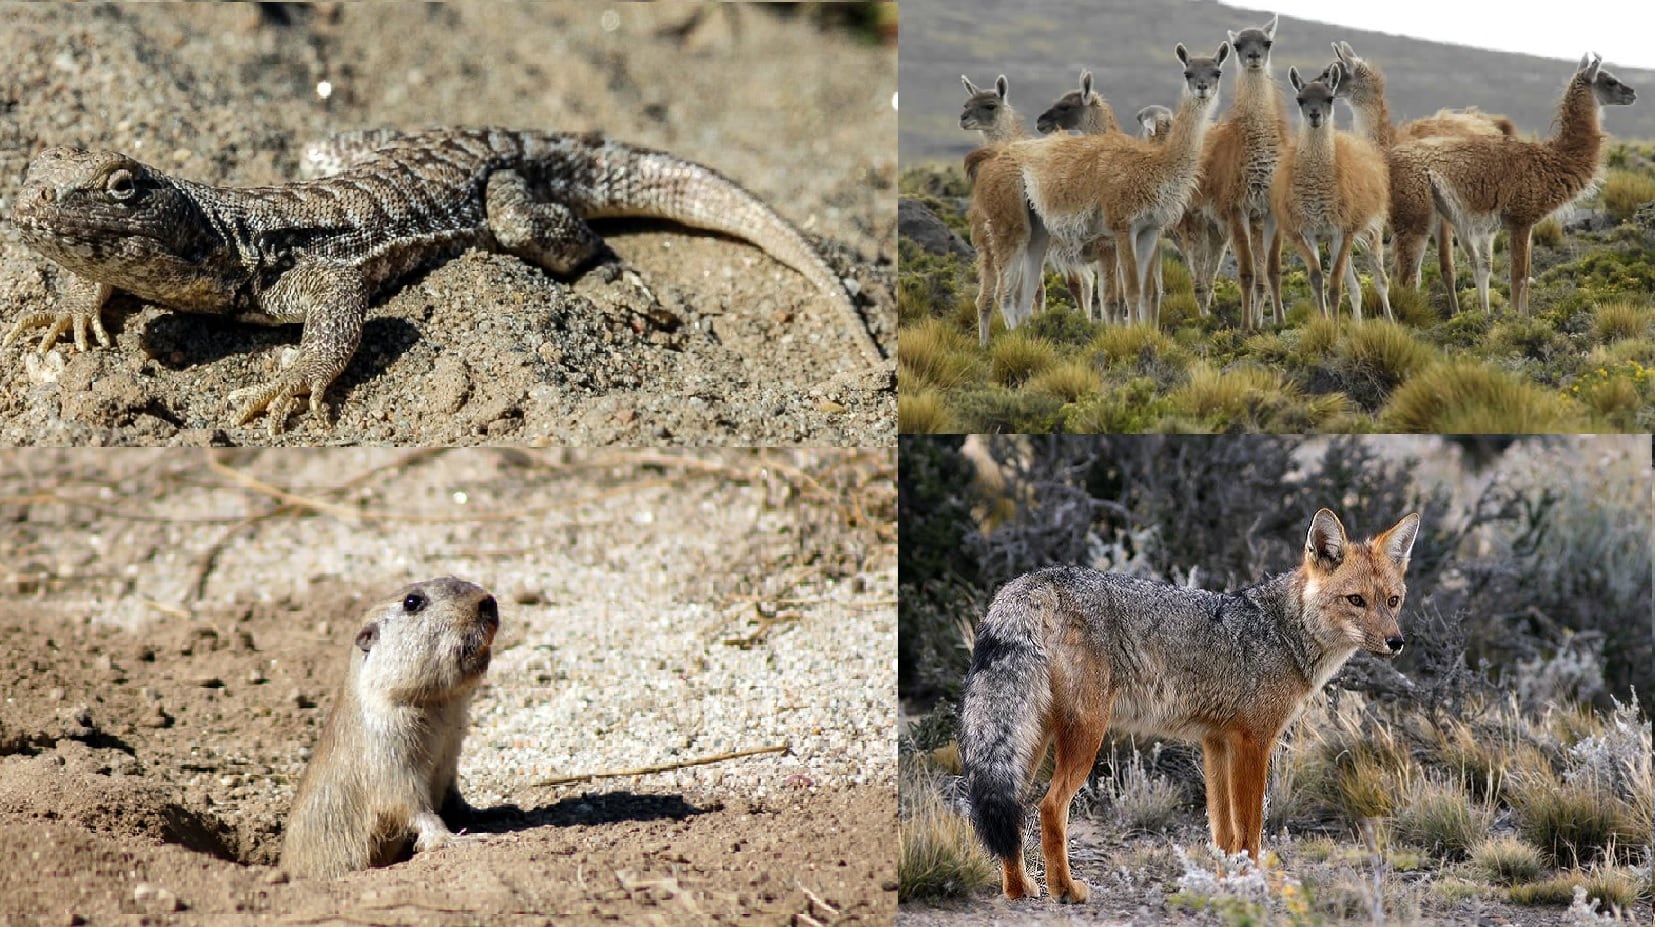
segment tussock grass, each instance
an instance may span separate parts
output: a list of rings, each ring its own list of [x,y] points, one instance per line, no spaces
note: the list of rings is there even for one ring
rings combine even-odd
[[[1639,206],[1655,200],[1655,179],[1644,173],[1619,169],[1611,169],[1601,189],[1605,210],[1618,222],[1623,222],[1630,218]]]
[[[1098,356],[1108,365],[1154,360],[1176,351],[1176,346],[1171,338],[1151,326],[1138,324],[1120,326],[1109,326],[1098,332],[1088,345],[1087,352]]]
[[[1439,363],[1415,376],[1395,390],[1380,417],[1382,425],[1399,432],[1454,434],[1571,433],[1593,430],[1584,414],[1562,397],[1512,375],[1474,361],[1461,360]]]
[[[906,434],[934,434],[957,433],[955,422],[940,393],[932,389],[922,388],[900,392],[898,398],[899,432]]]
[[[1334,320],[1317,316],[1309,321],[1300,331],[1299,349],[1302,354],[1308,357],[1324,356],[1332,352],[1338,340],[1338,326]]]
[[[1419,341],[1406,326],[1380,319],[1349,326],[1336,351],[1335,366],[1346,392],[1368,407],[1376,407],[1402,383],[1437,359],[1433,347]]]
[[[902,776],[902,813],[899,829],[898,901],[932,900],[965,896],[998,884],[996,863],[979,844],[968,820],[948,807],[925,777],[916,774]]]
[[[1407,286],[1396,286],[1394,280],[1389,296],[1395,318],[1400,323],[1415,327],[1426,327],[1442,321],[1442,315],[1430,301],[1424,293]]]
[[[1505,836],[1486,839],[1473,848],[1471,855],[1473,865],[1490,881],[1508,885],[1530,882],[1539,876],[1544,866],[1540,852],[1532,846],[1515,837]]]
[[[928,318],[915,325],[901,329],[898,334],[899,391],[929,387],[944,390],[953,388],[971,378],[974,365],[971,342],[941,319]]]
[[[1010,333],[990,344],[990,376],[996,382],[1007,387],[1014,387],[1052,366],[1058,359],[1057,351],[1051,343],[1025,330],[1019,330]]]
[[[1599,305],[1593,317],[1593,332],[1599,343],[1641,337],[1649,332],[1652,313],[1649,307],[1634,304],[1627,301],[1614,301]]]
[[[1509,745],[1492,742],[1461,721],[1450,718],[1434,726],[1435,750],[1434,765],[1451,773],[1464,788],[1467,796],[1474,802],[1484,803],[1502,799],[1508,778],[1512,752]]]
[[[1588,898],[1598,899],[1605,908],[1615,905],[1628,910],[1636,900],[1640,887],[1637,877],[1627,870],[1619,867],[1607,867],[1584,871],[1578,870],[1560,873],[1548,879],[1513,886],[1509,893],[1511,900],[1517,904],[1566,906],[1572,904],[1575,886],[1583,887]]]
[[[1205,429],[1282,432],[1301,432],[1321,429],[1328,422],[1349,414],[1349,402],[1341,393],[1306,397],[1301,388],[1280,370],[1250,365],[1240,365],[1220,371],[1201,361],[1192,366],[1188,382],[1168,396],[1173,416],[1193,418],[1192,426]]]
[[[1627,858],[1632,848],[1650,840],[1648,828],[1639,829],[1636,811],[1613,793],[1604,789],[1533,778],[1515,787],[1512,797],[1519,833],[1556,865],[1576,866],[1601,858]]]
[[[1493,821],[1493,809],[1467,801],[1463,783],[1422,778],[1415,781],[1403,796],[1396,815],[1396,835],[1405,841],[1456,859],[1467,857],[1473,847],[1486,840]]]
[[[1026,384],[1027,389],[1059,397],[1066,402],[1073,402],[1100,391],[1102,387],[1101,378],[1097,370],[1090,364],[1081,360],[1070,360],[1058,363],[1031,377]]]

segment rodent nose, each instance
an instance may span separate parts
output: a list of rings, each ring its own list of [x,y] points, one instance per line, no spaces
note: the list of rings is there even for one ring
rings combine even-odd
[[[1401,652],[1405,645],[1405,639],[1401,636],[1397,636],[1386,639],[1387,646],[1393,655]]]
[[[498,628],[499,623],[497,603],[493,596],[488,596],[479,603],[478,610],[479,617],[482,622],[494,628]]]

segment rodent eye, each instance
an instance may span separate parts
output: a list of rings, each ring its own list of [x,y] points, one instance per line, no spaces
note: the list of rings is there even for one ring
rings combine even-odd
[[[423,609],[427,603],[426,599],[422,594],[414,593],[406,597],[403,604],[404,611],[411,614],[417,613]]]
[[[1389,607],[1394,608],[1398,606],[1400,599],[1397,595],[1393,595],[1388,598],[1387,603]]]
[[[125,168],[112,171],[106,181],[106,191],[117,200],[128,200],[135,192],[135,182],[131,172]]]
[[[1352,594],[1346,596],[1347,601],[1358,608],[1365,607],[1365,600],[1363,596],[1359,594]]]

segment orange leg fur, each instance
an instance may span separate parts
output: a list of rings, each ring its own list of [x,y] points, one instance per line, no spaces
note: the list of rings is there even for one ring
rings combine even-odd
[[[1228,854],[1244,850],[1256,860],[1259,858],[1262,837],[1263,801],[1266,784],[1271,743],[1257,738],[1245,732],[1232,732],[1228,739],[1230,795],[1239,845],[1225,848]]]
[[[1084,883],[1072,878],[1068,859],[1066,830],[1072,798],[1090,774],[1110,718],[1108,708],[1099,713],[1079,713],[1060,722],[1056,732],[1055,767],[1048,790],[1040,805],[1042,847],[1046,864],[1046,882],[1051,895],[1060,902],[1079,903],[1087,899],[1090,890]],[[1121,249],[1123,254],[1131,249]]]
[[[1512,302],[1518,314],[1526,316],[1528,312],[1528,294],[1531,252],[1531,226],[1507,223],[1511,270],[1511,282]]]
[[[1457,314],[1459,310],[1455,280],[1455,268],[1453,252],[1453,227],[1445,220],[1441,220],[1438,225],[1438,250],[1440,275],[1447,291],[1447,299],[1450,315]],[[1417,280],[1414,285],[1418,286]]]
[[[1215,736],[1203,739],[1203,762],[1209,823],[1214,844],[1228,853],[1230,847],[1237,845],[1236,830],[1229,797],[1229,760],[1227,744],[1224,738]]]

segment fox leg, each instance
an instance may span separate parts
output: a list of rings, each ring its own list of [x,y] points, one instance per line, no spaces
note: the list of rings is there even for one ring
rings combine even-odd
[[[1080,903],[1087,899],[1090,890],[1084,883],[1072,878],[1068,861],[1066,832],[1071,800],[1090,773],[1110,719],[1109,708],[1087,713],[1083,703],[1068,718],[1058,718],[1055,734],[1054,772],[1046,794],[1040,804],[1042,847],[1046,865],[1047,886],[1052,896],[1061,902]]]
[[[1018,852],[1002,860],[1002,890],[1007,899],[1016,900],[1025,897],[1038,897],[1039,893],[1038,885],[1027,873],[1021,846],[1021,833]],[[1026,770],[1021,782],[1025,787],[1032,779],[1043,761],[1049,746],[1049,737],[1042,737],[1032,755],[1029,769]]]
[[[1235,852],[1240,845],[1229,795],[1229,759],[1227,743],[1224,738],[1215,736],[1204,738],[1202,746],[1209,824],[1213,842],[1226,854]]]
[[[1225,848],[1228,854],[1244,850],[1256,860],[1260,858],[1263,818],[1263,802],[1272,742],[1263,741],[1246,732],[1238,732],[1230,736],[1228,745],[1230,782],[1230,796],[1239,845]]]

